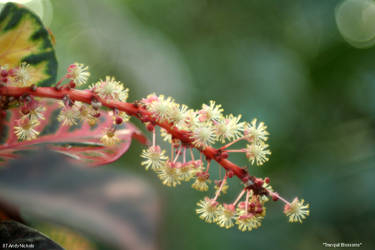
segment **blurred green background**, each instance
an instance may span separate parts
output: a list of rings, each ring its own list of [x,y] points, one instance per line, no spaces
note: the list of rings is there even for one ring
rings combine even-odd
[[[375,2],[367,0],[326,1],[302,0],[275,1],[271,0],[244,0],[228,1],[192,0],[188,1],[166,0],[54,0],[24,1],[41,15],[55,36],[60,76],[62,76],[67,66],[76,61],[89,65],[93,82],[107,74],[115,76],[130,88],[130,100],[137,100],[152,92],[173,96],[177,101],[195,108],[212,99],[223,105],[226,113],[242,114],[245,121],[257,117],[268,125],[271,136],[269,141],[272,152],[271,160],[263,167],[248,167],[251,173],[261,177],[270,176],[272,187],[289,200],[297,196],[306,199],[311,205],[311,216],[302,224],[290,224],[282,213],[282,204],[270,202],[263,226],[253,232],[241,232],[236,229],[224,230],[215,225],[204,223],[195,214],[196,202],[206,195],[190,188],[190,183],[172,189],[162,185],[154,174],[141,168],[139,154],[143,148],[137,143],[133,144],[130,151],[113,165],[140,174],[158,190],[162,204],[162,212],[158,248],[167,250],[252,249],[322,249],[324,242],[362,243],[362,249],[375,249],[375,46]],[[241,185],[232,179],[227,201],[233,200]],[[249,165],[244,157],[230,157],[240,165]]]

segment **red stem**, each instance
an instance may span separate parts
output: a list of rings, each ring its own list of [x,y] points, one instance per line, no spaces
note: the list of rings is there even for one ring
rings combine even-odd
[[[0,95],[18,97],[26,95],[31,95],[36,97],[40,97],[57,99],[61,99],[67,96],[73,101],[78,101],[90,104],[92,100],[100,101],[103,106],[113,109],[115,108],[127,113],[128,115],[135,116],[143,122],[151,122],[167,130],[172,136],[172,138],[177,138],[186,145],[193,147],[192,140],[188,131],[179,130],[173,126],[173,124],[166,122],[161,122],[153,117],[151,113],[141,106],[136,104],[117,101],[108,100],[101,98],[92,91],[90,90],[82,90],[63,88],[59,90],[53,87],[38,87],[36,88],[28,87],[0,86]],[[220,151],[212,147],[209,146],[204,149],[199,149],[206,157],[208,159],[212,159],[219,163],[222,167],[228,171],[232,171],[239,179],[245,183],[249,180],[250,176],[248,172],[243,168],[240,167],[228,160],[221,157]]]
[[[66,79],[66,76],[63,77],[59,80],[55,86],[55,88],[58,88],[62,82]]]
[[[222,191],[222,189],[225,184],[227,177],[227,175],[225,175],[221,183],[219,188],[216,193],[216,194],[213,200],[216,201],[219,196],[221,191]]]
[[[236,199],[232,204],[235,206],[237,204],[244,194],[246,190],[245,188],[244,188],[237,197]]]

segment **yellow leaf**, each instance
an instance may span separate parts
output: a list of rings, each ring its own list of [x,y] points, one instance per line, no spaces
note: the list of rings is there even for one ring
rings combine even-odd
[[[23,62],[28,63],[31,67],[31,83],[40,86],[48,86],[56,81],[57,66],[57,62],[54,50],[49,33],[40,20],[35,14],[21,5],[19,5],[12,3],[7,3],[0,14],[0,65],[7,65],[11,68],[18,66]]]

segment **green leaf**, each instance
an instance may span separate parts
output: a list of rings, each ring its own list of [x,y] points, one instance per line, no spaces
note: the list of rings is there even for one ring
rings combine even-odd
[[[0,14],[0,65],[7,65],[11,68],[19,66],[21,62],[25,62],[31,65],[31,83],[40,86],[48,86],[56,81],[57,67],[57,62],[54,50],[48,30],[43,25],[39,17],[29,10],[21,5],[12,3],[7,3]]]

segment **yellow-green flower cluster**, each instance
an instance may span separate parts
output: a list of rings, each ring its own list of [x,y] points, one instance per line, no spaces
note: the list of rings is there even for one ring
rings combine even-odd
[[[77,101],[72,101],[67,94],[59,104],[61,107],[60,112],[56,119],[64,126],[69,126],[76,125],[80,122],[87,122],[90,126],[94,126],[98,121],[100,113],[99,109],[102,102],[94,100],[89,104]],[[44,120],[44,115],[46,108],[40,105],[37,101],[30,96],[17,100],[22,106],[20,110],[21,116],[14,128],[14,132],[20,141],[34,139],[38,136],[39,132],[37,128],[40,124],[40,120]],[[117,101],[126,102],[129,90],[123,86],[123,84],[111,77],[107,76],[105,80],[101,80],[91,86],[91,90],[99,97],[111,101]],[[4,76],[1,81],[9,85],[13,85],[19,87],[25,87],[33,85],[33,68],[24,62],[17,67],[10,69],[6,66],[1,66],[0,70]],[[78,63],[74,63],[68,67],[67,72],[63,78],[56,84],[55,89],[58,91],[62,89],[69,89],[86,83],[89,76],[88,67]],[[103,131],[103,135],[100,139],[100,142],[107,146],[113,146],[119,143],[120,139],[117,135],[117,125],[129,120],[129,116],[124,112],[116,110],[107,113],[112,116],[113,122],[110,126]],[[67,79],[70,80],[69,84],[63,86],[62,82]]]
[[[245,150],[246,156],[251,163],[252,164],[256,163],[259,167],[269,160],[268,156],[272,153],[268,148],[269,145],[265,143],[267,141],[269,133],[267,131],[267,125],[266,127],[262,121],[257,126],[257,119],[253,119],[251,123],[246,123],[244,130],[244,135],[245,139],[249,142]]]
[[[89,125],[93,126],[94,125],[95,125],[97,121],[97,116],[96,118],[97,111],[90,105],[77,101],[70,105],[64,101],[60,101],[59,104],[61,108],[60,112],[57,118],[58,121],[62,123],[62,125],[70,126],[75,125],[80,121],[84,122],[87,121]]]
[[[128,88],[124,88],[124,86],[121,82],[117,81],[116,81],[114,77],[106,76],[105,80],[100,80],[96,83],[94,84],[90,87],[97,95],[103,99],[107,100],[111,100],[125,102],[127,101],[129,89]]]
[[[184,181],[189,181],[199,173],[202,171],[202,162],[199,160],[194,160],[183,162],[178,161],[172,162],[165,154],[165,150],[161,150],[159,146],[150,146],[149,148],[142,151],[141,157],[144,159],[141,163],[145,168],[146,170],[151,169],[156,172],[157,176],[159,177],[163,184],[170,187],[174,187]],[[208,185],[207,186],[200,191],[208,191]]]
[[[170,187],[174,187],[177,185],[181,184],[182,181],[189,181],[193,177],[197,170],[200,166],[200,162],[196,161],[197,162],[178,163],[174,163],[170,161],[166,161],[166,162],[160,169],[156,171],[158,176],[161,180],[163,184],[168,186]]]
[[[93,107],[94,106],[82,102],[76,101],[72,104],[69,100],[67,101],[65,100],[60,102],[61,109],[58,115],[57,120],[64,126],[71,126],[76,125],[80,122],[87,122],[90,126],[94,126],[98,121],[98,117],[99,111]],[[114,146],[120,142],[120,139],[117,134],[116,121],[116,117],[122,117],[118,114],[117,116],[113,116],[113,126],[112,124],[108,127],[103,130],[103,134],[100,138],[100,142],[104,145],[110,147]],[[121,122],[123,121],[121,118]]]
[[[40,124],[41,120],[44,120],[44,113],[46,108],[40,105],[38,101],[30,97],[28,97],[23,99],[23,105],[20,109],[20,115],[21,115],[20,119],[16,121],[16,126],[14,127],[14,131],[19,141],[32,140],[36,138],[39,134],[38,127]]]
[[[0,72],[1,74],[0,79],[0,83],[8,85],[8,86],[25,87],[31,86],[33,83],[33,79],[35,70],[27,63],[22,61],[19,65],[13,68],[9,68],[9,65],[0,65]]]
[[[202,105],[201,109],[196,110],[188,108],[186,105],[181,105],[175,102],[173,98],[160,95],[152,94],[142,100],[147,110],[151,112],[155,119],[161,122],[168,122],[177,128],[188,132],[194,146],[201,149],[214,145],[219,142],[221,143],[232,142],[243,140],[247,141],[249,144],[239,152],[243,152],[252,164],[261,165],[268,160],[268,157],[271,153],[266,142],[269,134],[266,126],[261,122],[258,126],[256,118],[250,123],[241,121],[241,115],[236,116],[232,114],[224,115],[222,106],[213,101]],[[171,136],[162,129],[161,134],[164,140],[171,142]]]
[[[62,122],[62,124],[67,126],[76,125],[80,121],[87,121],[89,125],[93,126],[97,123],[100,112],[97,110],[102,106],[100,102],[94,100],[90,105],[76,101],[77,102],[71,103],[65,101],[58,117],[58,121]],[[129,89],[124,87],[123,83],[116,81],[114,77],[106,76],[105,80],[100,80],[90,86],[90,89],[99,97],[108,101],[117,101],[126,102],[128,97]],[[121,123],[129,120],[129,116],[124,112],[116,110],[107,113],[113,118],[113,125],[112,125],[104,130],[100,142],[107,146],[113,146],[119,143],[120,140],[117,134],[117,125]],[[90,74],[88,71],[88,67],[78,63],[74,63],[68,67],[68,71],[64,78],[70,79],[78,86],[85,84]]]
[[[228,229],[236,225],[240,231],[251,231],[261,226],[262,221],[266,214],[266,209],[265,205],[269,200],[267,196],[270,195],[274,198],[276,196],[286,203],[284,208],[284,212],[289,218],[290,222],[302,222],[309,214],[309,204],[304,204],[304,200],[300,200],[296,198],[290,203],[280,197],[277,193],[273,193],[272,187],[268,183],[270,178],[266,178],[264,183],[261,179],[254,179],[255,183],[252,185],[258,185],[258,189],[256,186],[249,186],[240,193],[235,202],[228,204],[224,203],[220,204],[217,200],[225,184],[226,178],[219,182],[218,181],[219,187],[214,198],[210,198],[206,197],[198,202],[196,212],[201,219],[209,223],[215,223],[224,228]],[[244,201],[239,202],[245,193],[246,193],[246,197]],[[259,187],[264,189],[268,192],[259,192]]]
[[[171,143],[171,157],[166,157],[161,149],[157,146],[153,146],[143,152],[141,156],[145,159],[142,163],[147,169],[151,168],[157,173],[163,184],[174,187],[182,182],[194,179],[192,187],[199,191],[208,191],[210,181],[209,167],[212,159],[205,152],[216,152],[215,160],[219,162],[227,158],[229,153],[243,153],[251,163],[259,166],[265,163],[271,153],[266,143],[269,134],[263,122],[257,123],[256,118],[249,122],[241,121],[241,115],[236,116],[232,114],[224,115],[222,106],[213,101],[203,105],[199,110],[191,109],[185,105],[180,105],[172,98],[161,95],[151,94],[142,100],[143,106],[151,117],[161,126],[179,130],[178,132],[186,136],[190,139],[189,143],[183,142],[173,136],[165,129],[161,127],[160,133],[163,140]],[[247,180],[243,179],[246,186],[234,203],[220,203],[216,200],[229,189],[227,178],[233,175],[227,168],[225,176],[221,181],[215,181],[215,198],[207,197],[197,203],[198,207],[196,211],[201,219],[209,223],[215,223],[222,227],[227,229],[237,225],[240,231],[250,231],[259,227],[266,213],[265,203],[271,200],[267,197],[271,195],[273,200],[283,199],[275,193],[269,183],[269,178],[261,179],[249,176]],[[194,159],[193,149],[200,151],[201,157],[207,155],[207,168],[196,167]],[[246,146],[242,148],[232,149],[233,145],[241,141],[245,142]],[[303,216],[305,207],[301,207],[301,211],[296,216],[294,212],[293,221]],[[149,124],[148,129],[153,131],[153,145],[155,145],[155,128]],[[185,162],[187,149],[191,151],[190,162]],[[208,148],[219,143],[223,146],[218,149]],[[296,211],[296,205],[292,206],[284,211]],[[246,201],[238,202],[246,191]],[[183,162],[177,161],[183,151]]]
[[[205,196],[205,199],[198,202],[196,212],[201,219],[209,223],[215,223],[221,227],[228,229],[236,225],[237,225],[239,230],[244,231],[250,231],[259,227],[265,215],[266,208],[264,207],[265,201],[261,200],[261,195],[251,195],[250,198],[246,206],[246,201],[241,202],[236,205],[235,203],[227,204],[225,203],[221,204],[216,201],[216,199],[211,199]]]

